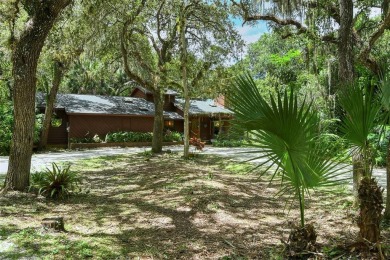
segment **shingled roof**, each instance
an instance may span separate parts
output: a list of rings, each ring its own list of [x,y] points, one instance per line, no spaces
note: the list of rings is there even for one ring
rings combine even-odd
[[[141,98],[128,97],[112,96],[89,95],[67,94],[57,94],[55,108],[60,109],[65,109],[66,114],[89,114],[120,115],[152,116],[154,116],[154,104]],[[164,118],[172,120],[183,120],[183,117],[174,112],[168,112],[164,111]],[[36,103],[37,107],[45,107],[45,98],[43,93],[37,93],[36,98]]]
[[[189,114],[192,115],[211,115],[220,114],[229,115],[233,115],[233,112],[219,105],[215,104],[214,100],[210,99],[206,99],[204,100],[191,100],[190,103],[190,107]],[[174,105],[180,109],[183,110],[184,106],[184,99],[178,99],[178,97],[175,101]]]

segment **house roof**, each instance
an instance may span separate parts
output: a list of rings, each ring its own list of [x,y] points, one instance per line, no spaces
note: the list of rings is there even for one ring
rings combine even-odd
[[[69,114],[90,114],[119,115],[154,116],[154,104],[141,98],[128,97],[112,96],[86,95],[70,94],[57,94],[55,108],[60,109],[65,109],[65,112]],[[175,120],[181,120],[184,118],[175,112],[168,112],[164,111],[164,118]],[[46,100],[45,99],[44,93],[37,93],[36,100],[37,107],[45,107]]]
[[[164,94],[167,95],[172,95],[176,96],[178,93],[175,91],[171,89],[166,89]],[[145,88],[140,86],[138,86],[134,87],[140,90],[146,94],[152,94],[152,92]]]
[[[189,114],[192,115],[207,115],[220,114],[231,115],[234,113],[233,112],[219,105],[215,104],[214,100],[210,99],[205,99],[207,100],[191,100],[190,103],[190,107]],[[184,106],[184,99],[179,99],[178,97],[175,101],[174,105],[180,109],[183,110]]]

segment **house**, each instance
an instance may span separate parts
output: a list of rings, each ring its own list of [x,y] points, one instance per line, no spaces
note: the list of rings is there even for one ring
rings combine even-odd
[[[120,131],[149,132],[153,132],[154,113],[153,94],[149,91],[140,87],[136,87],[129,97],[89,95],[67,94],[58,94],[56,100],[54,112],[54,116],[60,123],[50,126],[48,141],[48,145],[68,145],[72,138],[79,138],[92,137],[96,134],[103,138],[107,133]],[[214,100],[195,100],[191,102],[190,112],[191,136],[199,137],[203,140],[209,140],[214,137],[214,134],[220,131],[226,131],[229,124],[223,120],[232,118],[232,112],[214,103]],[[165,92],[164,115],[164,127],[174,131],[183,132],[184,128],[183,108],[183,99],[176,98],[177,92],[170,90]],[[37,93],[36,100],[36,106],[40,113],[44,113],[45,107],[45,94],[41,93]]]
[[[216,135],[227,131],[229,127],[229,120],[233,117],[233,112],[223,107],[221,100],[224,101],[222,97],[218,97],[216,100],[208,99],[195,99],[191,100],[189,112],[190,130],[190,137],[196,137],[206,141],[213,139]],[[164,111],[175,112],[184,117],[183,109],[184,107],[184,99],[177,98],[178,93],[172,90],[168,90],[165,92],[164,105]],[[146,89],[141,87],[135,87],[130,95],[132,97],[138,97],[153,102],[153,93]],[[165,126],[166,128],[180,132],[184,132],[184,121],[165,120]]]

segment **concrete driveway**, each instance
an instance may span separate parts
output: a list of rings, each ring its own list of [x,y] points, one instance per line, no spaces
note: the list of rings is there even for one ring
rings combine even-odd
[[[135,147],[127,148],[106,148],[85,150],[77,151],[49,152],[34,154],[32,158],[32,170],[36,171],[51,165],[52,162],[74,162],[78,160],[106,156],[111,156],[127,154],[134,154],[149,150],[150,150],[150,147],[133,148]],[[219,148],[210,146],[206,146],[202,153],[216,155],[230,158],[237,161],[245,161],[256,156],[256,154],[247,153],[249,152],[258,150],[253,148]],[[386,189],[386,169],[374,169],[373,174],[377,179],[380,185]],[[0,156],[0,175],[4,175],[7,171],[8,163],[8,157],[4,156]],[[183,146],[171,146],[169,147],[164,147],[164,150],[170,149],[172,151],[183,151]],[[341,177],[347,177],[350,179],[349,183],[352,187],[352,173],[348,173]],[[265,160],[263,159],[252,160],[252,163],[260,163]]]

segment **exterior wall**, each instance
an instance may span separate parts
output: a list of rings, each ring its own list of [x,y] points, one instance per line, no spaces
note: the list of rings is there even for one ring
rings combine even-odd
[[[137,98],[141,98],[146,99],[146,94],[142,91],[137,88],[131,93],[131,95],[129,96]]]
[[[176,107],[174,105],[175,100],[175,96],[171,95],[165,95],[164,105],[164,109],[165,111],[169,111],[173,112],[176,111]]]
[[[153,132],[153,117],[139,117],[123,116],[101,115],[69,115],[70,123],[70,127],[69,138],[75,138],[92,137],[97,133],[101,138],[105,138],[105,135],[110,132],[126,131],[143,132]]]
[[[211,139],[213,135],[212,130],[212,126],[210,117],[202,117],[204,116],[200,117],[200,136],[201,140],[209,140]]]
[[[68,142],[68,135],[67,128],[69,120],[64,110],[55,110],[56,116],[56,118],[61,119],[62,119],[62,124],[58,127],[56,127],[50,126],[49,131],[48,140],[48,144],[67,144]]]
[[[153,96],[153,94],[149,93],[145,94],[144,92],[137,88],[135,88],[131,94],[130,96],[133,97],[137,98],[141,98],[153,103],[154,103]],[[175,111],[176,109],[174,105],[173,104],[175,101],[175,96],[173,95],[165,95],[164,100],[164,110],[167,111]]]
[[[174,122],[173,120],[174,124],[172,128],[171,129],[171,130],[182,133],[184,132],[184,120],[174,120]]]
[[[147,95],[146,93],[146,98],[145,99],[150,102],[154,103],[154,101],[153,94],[148,93]]]
[[[190,116],[190,137],[195,137],[199,138],[204,141],[208,141],[214,138],[215,138],[215,131],[214,122],[220,122],[221,126],[220,129],[220,133],[226,133],[229,131],[230,125],[230,121],[229,123],[230,118],[223,118],[220,120],[206,116]]]

